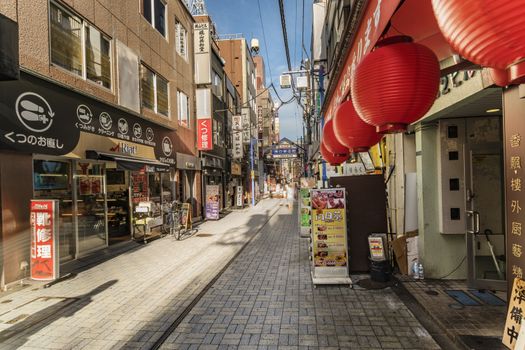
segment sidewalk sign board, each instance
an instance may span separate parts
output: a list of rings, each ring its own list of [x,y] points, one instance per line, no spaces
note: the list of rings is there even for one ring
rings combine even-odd
[[[183,203],[182,206],[181,225],[187,230],[192,228],[192,219],[191,217],[192,213],[192,209],[191,204],[187,203]]]
[[[220,204],[219,206],[220,194],[219,185],[207,185],[206,188],[206,219],[213,220],[218,220],[219,218]]]
[[[517,349],[523,349],[523,347],[518,347],[516,343],[522,343],[525,339],[520,339],[523,332],[520,332],[525,305],[525,280],[515,277],[510,298],[508,302],[508,309],[506,321],[503,333],[502,342],[505,346],[512,350]]]
[[[378,261],[383,261],[388,259],[387,249],[385,249],[387,240],[386,234],[378,234],[377,233],[369,235],[368,240],[370,255],[371,260]]]
[[[236,206],[240,208],[241,208],[244,206],[243,195],[243,186],[236,186]]]
[[[58,242],[59,238],[58,225],[58,200],[31,200],[30,207],[31,245],[30,258],[31,256],[30,269],[30,275],[33,280],[49,281],[54,280],[59,277],[59,269]]]
[[[352,284],[348,271],[348,250],[346,230],[346,205],[345,190],[342,188],[333,188],[329,189],[311,189],[312,217],[312,261],[313,265],[312,274],[312,279],[314,284]]]
[[[299,217],[300,237],[310,237],[311,233],[311,211],[310,190],[315,186],[316,182],[314,178],[304,178],[304,177],[300,179],[299,200],[299,208],[298,213]]]

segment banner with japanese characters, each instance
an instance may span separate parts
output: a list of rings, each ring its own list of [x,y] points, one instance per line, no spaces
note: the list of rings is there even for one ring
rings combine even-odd
[[[30,272],[32,280],[53,280],[59,277],[59,260],[57,248],[58,246],[58,227],[57,223],[58,217],[58,200],[32,200],[30,206],[31,245],[30,258],[31,258],[30,267]]]
[[[506,235],[507,277],[507,288],[510,292],[514,278],[524,278],[525,260],[525,232],[523,232],[523,225],[525,225],[525,190],[522,186],[525,179],[524,175],[525,157],[525,120],[523,117],[523,110],[525,110],[525,100],[519,97],[518,87],[514,87],[506,90],[503,95],[505,114],[504,122],[505,160],[504,164],[505,179]]]
[[[310,195],[312,210],[312,254],[314,283],[326,283],[321,280],[326,279],[331,280],[335,283],[347,283],[340,279],[348,278],[348,258],[346,228],[346,208],[345,189],[312,189]]]
[[[220,189],[218,185],[206,185],[206,219],[213,220],[219,220],[220,202]]]
[[[502,339],[502,343],[510,349],[523,349],[523,347],[515,347],[518,341],[523,341],[523,339],[519,339],[518,335],[521,337],[520,331],[525,309],[525,281],[518,278],[514,278],[511,292],[511,296],[508,302],[508,311]]]

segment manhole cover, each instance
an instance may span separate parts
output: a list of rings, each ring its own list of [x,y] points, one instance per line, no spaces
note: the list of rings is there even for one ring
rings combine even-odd
[[[213,234],[205,233],[200,233],[195,236],[197,237],[206,237],[213,236]]]

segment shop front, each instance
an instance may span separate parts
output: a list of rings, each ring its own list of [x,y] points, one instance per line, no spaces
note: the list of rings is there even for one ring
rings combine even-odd
[[[225,174],[225,161],[223,158],[203,153],[201,158],[203,163],[202,165],[203,169],[203,188],[202,193],[204,197],[205,195],[207,186],[219,186],[219,196],[220,210],[223,210],[224,206],[223,200],[224,202]],[[204,199],[203,204],[207,203]]]
[[[0,160],[3,164],[0,170],[2,176],[13,175],[6,162],[12,162],[11,166],[20,172],[16,175],[21,181],[2,182],[0,188],[2,200],[2,223],[7,213],[12,212],[17,214],[10,218],[10,226],[15,230],[2,226],[3,249],[7,249],[4,242],[18,242],[9,248],[12,254],[4,258],[3,265],[7,283],[20,278],[19,269],[20,262],[29,260],[29,245],[31,234],[29,230],[29,204],[32,199],[58,199],[59,258],[61,263],[74,259],[112,244],[132,239],[146,239],[159,234],[163,222],[162,207],[173,200],[173,184],[176,161],[171,139],[173,131],[129,113],[26,73],[22,72],[20,81],[3,82],[0,94],[2,125],[0,136]],[[20,187],[29,187],[32,191],[19,191]]]
[[[176,153],[177,160],[177,164],[175,178],[175,192],[177,200],[186,203],[190,203],[192,206],[192,217],[196,219],[200,218],[201,212],[199,209],[198,196],[199,190],[199,182],[201,171],[201,166],[200,159],[197,157],[192,155],[181,153]]]

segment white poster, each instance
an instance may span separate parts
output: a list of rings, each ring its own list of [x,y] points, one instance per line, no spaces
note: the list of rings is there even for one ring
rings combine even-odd
[[[209,23],[194,23],[194,42],[195,64],[195,84],[211,84],[211,71],[210,48],[210,36]]]
[[[243,131],[242,122],[242,115],[233,115],[232,118],[232,136],[233,140],[232,145],[232,155],[233,159],[243,159],[243,136],[242,129]]]

